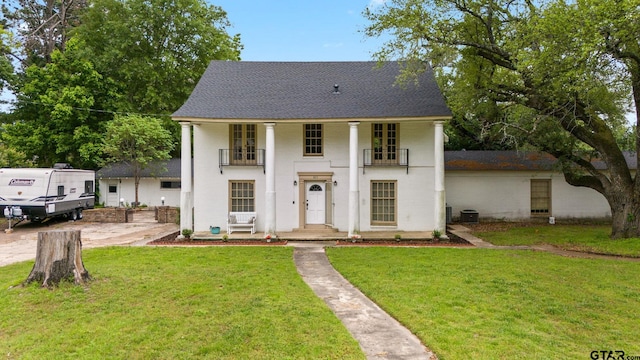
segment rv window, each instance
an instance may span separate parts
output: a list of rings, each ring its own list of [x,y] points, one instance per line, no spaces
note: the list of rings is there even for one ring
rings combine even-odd
[[[109,193],[117,193],[117,185],[109,185]]]
[[[95,192],[94,191],[94,182],[89,180],[90,181],[85,181],[84,192],[86,194]]]
[[[66,195],[64,193],[64,186],[62,185],[60,186],[58,186],[58,196],[62,196]]]

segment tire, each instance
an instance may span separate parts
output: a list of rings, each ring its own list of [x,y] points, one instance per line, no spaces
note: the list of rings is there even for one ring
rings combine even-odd
[[[82,209],[78,209],[77,211],[78,219],[82,219],[83,217],[83,211]]]
[[[76,210],[73,210],[70,214],[70,216],[71,220],[75,221],[78,220],[78,214]]]

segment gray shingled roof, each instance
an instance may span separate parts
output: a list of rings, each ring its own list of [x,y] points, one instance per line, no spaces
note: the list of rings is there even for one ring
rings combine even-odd
[[[204,119],[267,119],[276,120],[299,119],[357,119],[380,118],[431,117],[449,119],[451,114],[442,96],[431,69],[421,75],[417,86],[412,82],[403,87],[395,83],[401,65],[395,62],[388,62],[378,68],[376,62],[254,62],[212,61],[185,104],[171,116],[176,120],[197,118]],[[334,94],[334,84],[339,85],[339,94]]]
[[[445,171],[464,170],[470,171],[491,170],[543,170],[541,171],[560,170],[556,167],[557,159],[549,154],[541,152],[511,151],[445,151]],[[635,153],[631,152],[625,152],[624,155],[630,169],[637,169],[637,163]],[[601,160],[595,159],[591,162],[598,170],[606,170],[606,164]]]
[[[174,158],[167,161],[153,163],[147,168],[143,170],[141,176],[144,177],[181,178],[181,158]],[[123,163],[115,163],[106,166],[98,170],[96,174],[98,179],[109,178],[126,178],[133,177],[133,171],[131,166]]]

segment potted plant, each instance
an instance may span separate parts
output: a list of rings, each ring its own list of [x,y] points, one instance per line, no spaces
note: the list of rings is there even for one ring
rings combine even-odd
[[[228,240],[228,234],[224,234],[222,237],[223,242],[227,242]]]
[[[193,230],[184,228],[182,231],[182,235],[183,235],[185,239],[190,240],[193,233]]]
[[[394,237],[396,241],[396,242],[400,242],[401,238],[402,238],[401,234],[397,233],[399,234],[395,234]]]

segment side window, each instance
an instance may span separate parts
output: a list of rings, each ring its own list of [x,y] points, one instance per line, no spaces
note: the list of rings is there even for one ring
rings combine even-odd
[[[63,185],[59,185],[61,186],[58,186],[57,193],[58,197],[64,196],[65,194],[65,189]]]
[[[160,185],[161,189],[180,189],[181,187],[181,182],[179,181],[161,181]]]
[[[549,216],[551,213],[551,179],[537,179],[535,180],[531,180],[530,184],[531,188],[530,192],[531,194],[531,216],[538,217]]]

